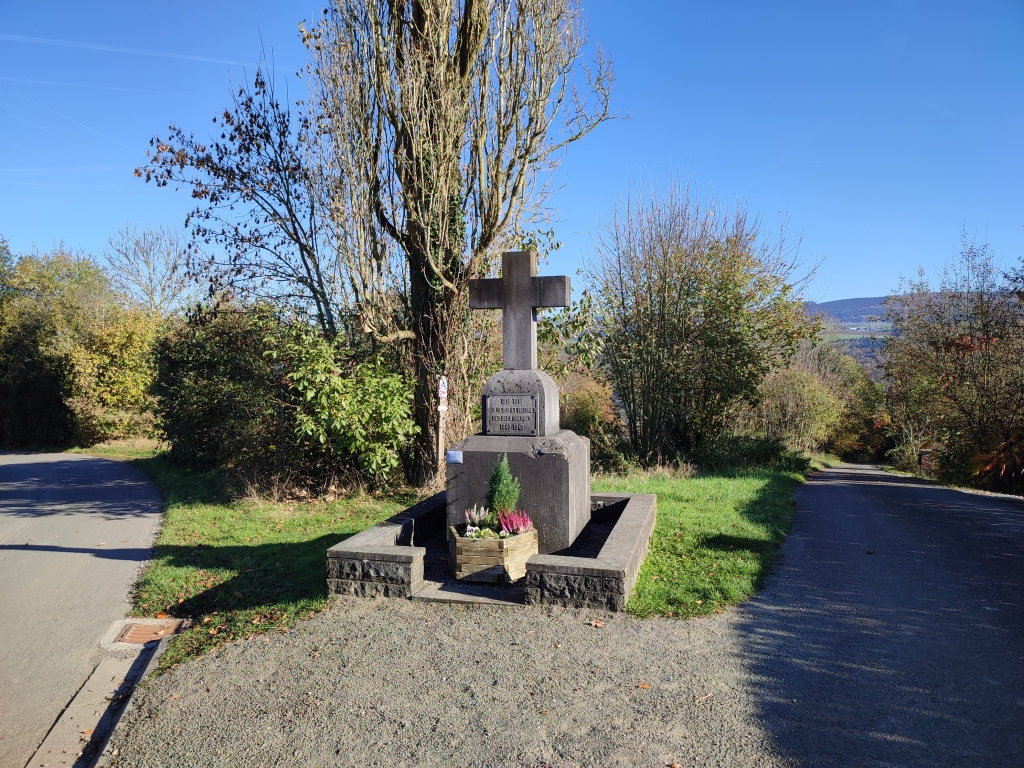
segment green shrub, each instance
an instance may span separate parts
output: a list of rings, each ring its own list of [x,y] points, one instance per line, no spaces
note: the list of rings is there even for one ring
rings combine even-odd
[[[298,397],[295,415],[295,431],[298,437],[308,442],[312,450],[324,452],[343,461],[354,458],[360,470],[376,481],[382,481],[397,469],[400,462],[399,451],[418,430],[412,418],[412,385],[405,377],[388,371],[378,359],[353,364],[351,352],[305,326],[294,324],[286,328],[280,340],[270,339],[280,346],[269,353],[276,360],[287,361],[288,371],[285,378]]]
[[[216,312],[201,312],[176,328],[158,343],[158,377],[156,387],[163,430],[171,446],[170,455],[175,460],[192,466],[236,468],[248,471],[278,467],[292,442],[283,406],[278,397],[281,388],[280,377],[275,378],[272,361],[267,358],[264,338],[269,319],[232,307]]]
[[[235,306],[196,315],[160,343],[158,392],[163,429],[171,445],[171,458],[195,466],[229,468],[257,478],[285,471],[295,482],[319,482],[336,477],[357,475],[376,483],[386,482],[398,469],[400,452],[416,428],[411,417],[411,383],[374,359],[357,360],[342,344],[324,338],[319,331],[297,320],[284,321],[265,308],[244,308]]]
[[[503,454],[500,460],[495,464],[490,475],[488,491],[486,497],[486,504],[492,514],[505,513],[515,510],[520,494],[520,482],[512,476],[509,467],[507,454]]]

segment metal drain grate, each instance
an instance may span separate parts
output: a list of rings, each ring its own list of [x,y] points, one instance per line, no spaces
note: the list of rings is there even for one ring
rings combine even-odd
[[[116,642],[136,644],[143,644],[161,639],[177,633],[182,630],[184,622],[180,619],[157,624],[149,623],[127,623],[117,637]]]

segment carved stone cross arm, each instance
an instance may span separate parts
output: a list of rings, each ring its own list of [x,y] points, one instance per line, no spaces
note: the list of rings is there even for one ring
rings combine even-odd
[[[536,309],[550,307],[569,307],[571,302],[571,284],[568,276],[537,277],[536,253],[531,252],[505,252],[502,257],[502,278],[471,280],[469,284],[470,307],[474,309],[503,309],[503,344],[504,368],[508,370],[531,370],[537,368]]]

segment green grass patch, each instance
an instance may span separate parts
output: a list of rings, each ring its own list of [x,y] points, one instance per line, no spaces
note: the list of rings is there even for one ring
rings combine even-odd
[[[87,455],[129,462],[136,459],[151,458],[159,454],[163,449],[162,443],[154,439],[136,438],[125,440],[114,440],[96,444],[87,448],[72,448],[66,451],[67,453]]]
[[[657,494],[657,521],[648,555],[626,610],[640,617],[656,615],[687,617],[719,612],[726,606],[745,600],[761,587],[784,537],[790,531],[794,509],[793,491],[804,481],[801,473],[760,470],[748,470],[677,478],[665,472],[627,476],[595,478],[592,490],[601,492]],[[823,460],[809,462],[808,470],[824,466]]]
[[[279,502],[231,496],[219,472],[199,472],[171,463],[158,444],[137,442],[105,444],[76,452],[129,461],[154,480],[165,502],[165,517],[151,560],[136,586],[132,616],[190,616],[197,625],[175,638],[161,660],[161,669],[215,649],[226,642],[270,630],[282,630],[326,607],[326,550],[332,545],[394,514],[417,500],[414,490],[385,496],[353,495],[330,502]],[[651,493],[658,495],[658,518],[648,555],[626,610],[637,616],[665,615],[685,618],[712,613],[749,598],[762,585],[785,535],[790,531],[794,509],[793,492],[803,481],[803,473],[838,464],[835,457],[816,455],[781,470],[742,470],[689,477],[666,471],[594,478],[594,492]]]
[[[277,503],[254,498],[232,498],[219,472],[200,472],[172,463],[157,448],[110,444],[76,452],[127,460],[154,480],[164,500],[165,515],[151,558],[134,590],[132,616],[154,617],[160,614],[194,619],[195,626],[173,639],[159,666],[165,668],[207,652],[227,642],[258,633],[282,630],[326,607],[326,550],[331,546],[405,508],[419,498],[413,491],[395,493],[386,498],[360,494],[327,501]]]

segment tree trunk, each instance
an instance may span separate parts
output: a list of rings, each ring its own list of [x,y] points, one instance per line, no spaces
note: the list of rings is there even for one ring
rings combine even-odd
[[[414,392],[414,418],[419,430],[413,445],[408,480],[412,485],[425,486],[433,482],[439,470],[437,458],[438,422],[437,391],[440,378],[444,375],[448,358],[449,336],[454,297],[450,290],[438,288],[427,279],[425,258],[409,259],[411,268],[410,295],[415,337],[413,341],[413,367],[416,381]]]

